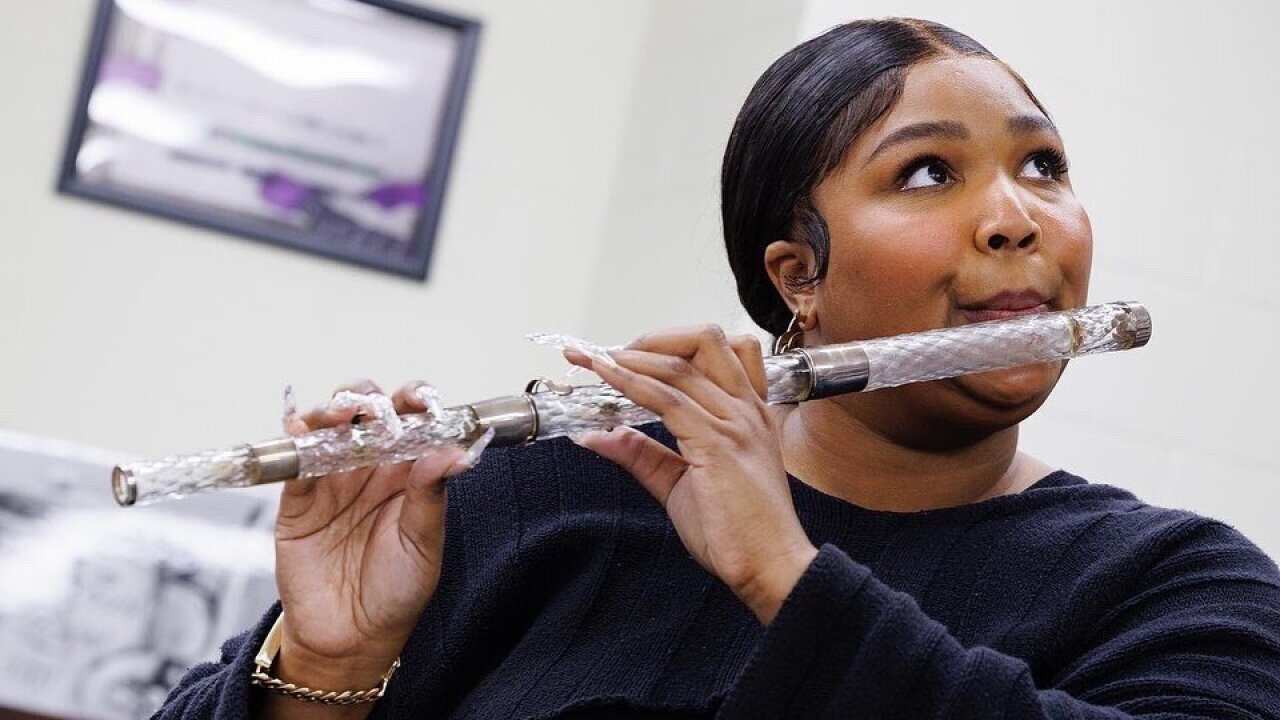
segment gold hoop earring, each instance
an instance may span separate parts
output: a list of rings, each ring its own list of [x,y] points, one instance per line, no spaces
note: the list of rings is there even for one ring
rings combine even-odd
[[[782,354],[802,345],[804,331],[803,328],[798,326],[803,324],[797,311],[793,316],[786,330],[783,334],[776,337],[773,346],[773,354],[776,355]]]

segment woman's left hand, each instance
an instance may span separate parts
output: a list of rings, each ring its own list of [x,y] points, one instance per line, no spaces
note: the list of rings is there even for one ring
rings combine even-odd
[[[795,511],[783,462],[777,422],[766,404],[767,389],[760,343],[750,335],[728,337],[719,326],[667,330],[642,336],[622,349],[610,352],[616,367],[573,350],[564,351],[569,362],[589,369],[637,404],[657,414],[678,442],[679,454],[641,432],[628,427],[587,433],[574,441],[615,462],[632,474],[663,505],[683,543],[699,564],[722,580],[767,625],[817,552],[803,530]]]

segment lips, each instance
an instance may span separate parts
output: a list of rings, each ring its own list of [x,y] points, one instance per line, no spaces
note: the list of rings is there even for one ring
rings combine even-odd
[[[1051,310],[1048,297],[1034,290],[1020,290],[1018,291],[1005,291],[979,302],[960,306],[960,312],[969,323],[1006,319],[1013,317],[1049,312]]]

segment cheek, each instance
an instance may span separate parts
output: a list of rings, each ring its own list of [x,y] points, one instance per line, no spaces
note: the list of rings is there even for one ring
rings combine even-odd
[[[828,288],[839,295],[847,306],[842,313],[858,318],[854,337],[867,337],[891,334],[938,323],[938,311],[950,302],[946,292],[960,262],[964,247],[954,236],[956,226],[940,214],[915,215],[897,210],[865,209],[859,212],[828,217],[831,245]]]
[[[1084,305],[1087,301],[1089,283],[1092,265],[1093,243],[1091,224],[1086,212],[1077,202],[1070,206],[1057,209],[1047,217],[1049,225],[1045,228],[1047,237],[1054,238],[1051,247],[1064,279],[1064,289],[1068,297],[1064,297],[1068,306]]]

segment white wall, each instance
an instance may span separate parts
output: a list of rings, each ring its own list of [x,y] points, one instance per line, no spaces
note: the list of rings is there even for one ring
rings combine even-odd
[[[548,5],[517,0],[463,0],[435,3],[483,21],[479,58],[430,274],[423,284],[58,195],[52,191],[91,16],[92,0],[24,4],[14,21],[0,24],[0,60],[7,69],[5,111],[0,115],[5,161],[0,167],[0,215],[6,222],[0,270],[0,427],[134,453],[163,454],[278,435],[281,388],[293,382],[302,404],[318,403],[338,382],[370,376],[388,388],[419,376],[435,383],[455,403],[518,392],[532,376],[558,374],[567,366],[555,351],[525,342],[524,333],[552,329],[617,343],[630,338],[612,330],[670,324],[671,313],[656,312],[632,299],[606,306],[596,303],[618,243],[642,242],[654,226],[669,236],[628,268],[627,287],[639,294],[682,240],[669,229],[698,227],[704,239],[715,233],[701,212],[714,195],[715,161],[733,115],[759,69],[794,40],[800,7],[776,0],[743,15],[730,0],[701,3],[685,14],[681,3],[579,0]],[[636,213],[636,195],[670,198],[674,189],[690,196],[658,201],[647,217]],[[679,309],[691,318],[709,318],[700,298]],[[668,73],[678,95],[662,96]]]
[[[633,82],[624,141],[615,170],[606,234],[598,239],[600,249],[592,287],[589,326],[592,336],[607,341],[627,341],[650,329],[715,321],[737,332],[760,332],[741,309],[725,255],[719,209],[720,164],[732,124],[751,86],[772,61],[795,45],[802,5],[791,0],[743,3],[669,2],[649,3],[652,9],[644,56]],[[643,310],[636,312],[636,298],[644,298]]]
[[[1098,481],[1123,487],[1154,504],[1186,508],[1231,522],[1274,557],[1280,557],[1280,464],[1273,446],[1280,392],[1270,376],[1280,347],[1276,329],[1280,324],[1280,233],[1274,220],[1280,189],[1275,179],[1280,140],[1274,129],[1280,98],[1272,52],[1280,5],[1263,0],[1217,4],[1081,2],[1044,4],[1007,1],[962,4],[937,0],[809,0],[800,36],[805,39],[856,17],[904,15],[933,19],[972,35],[1020,72],[1053,114],[1067,142],[1074,185],[1091,215],[1096,242],[1090,302],[1130,299],[1146,302],[1153,314],[1153,339],[1143,351],[1074,361],[1048,403],[1023,426],[1023,447],[1050,463]]]

